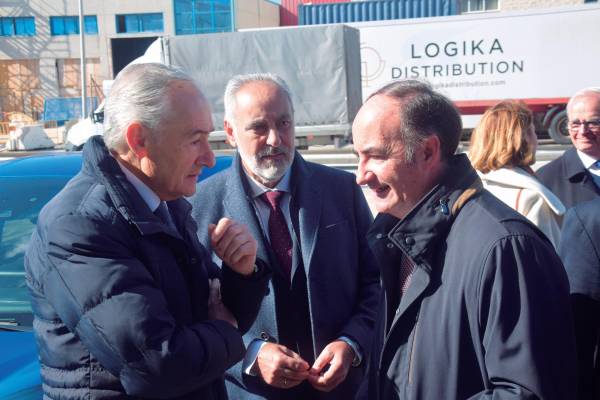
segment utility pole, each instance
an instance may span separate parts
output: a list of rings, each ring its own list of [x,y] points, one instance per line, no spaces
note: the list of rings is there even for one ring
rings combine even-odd
[[[85,119],[87,115],[86,88],[86,59],[85,55],[84,30],[84,23],[83,4],[82,0],[79,0],[79,26],[80,34],[79,32],[80,44],[80,61],[81,83],[81,120]]]

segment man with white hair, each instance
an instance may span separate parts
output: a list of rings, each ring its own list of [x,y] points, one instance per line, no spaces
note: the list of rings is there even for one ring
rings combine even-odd
[[[84,146],[82,170],[43,209],[26,255],[25,265],[34,316],[34,328],[39,348],[43,390],[47,398],[76,399],[142,398],[226,400],[223,372],[242,358],[245,350],[240,332],[251,324],[266,290],[267,268],[255,265],[256,242],[242,224],[223,218],[208,228],[214,250],[223,262],[221,270],[208,258],[206,251],[197,240],[195,222],[190,218],[191,206],[183,197],[193,195],[202,167],[211,167],[216,162],[207,138],[213,127],[209,106],[200,90],[189,76],[177,69],[159,64],[130,65],[118,74],[106,103],[104,137],[94,136]],[[218,281],[220,277],[222,296],[218,291]]]
[[[539,178],[544,185],[553,191],[568,209],[578,203],[592,200],[600,195],[600,87],[592,87],[581,90],[572,97],[567,104],[568,126],[570,137],[574,147],[566,151],[559,157],[537,171]]]
[[[205,227],[224,217],[233,218],[246,224],[258,242],[257,257],[268,262],[272,270],[269,292],[263,299],[258,317],[244,338],[248,351],[243,361],[226,373],[228,395],[234,399],[352,399],[364,372],[364,360],[368,355],[379,288],[378,273],[366,241],[366,233],[372,217],[361,190],[350,173],[305,161],[294,147],[294,113],[291,95],[284,81],[273,74],[253,74],[231,78],[225,90],[225,129],[229,143],[238,150],[232,167],[202,182],[192,202],[195,206],[193,215],[198,224],[200,241],[215,251],[213,242],[206,233]]]

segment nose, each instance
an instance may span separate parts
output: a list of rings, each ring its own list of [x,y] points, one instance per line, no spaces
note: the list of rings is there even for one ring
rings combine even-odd
[[[273,147],[277,147],[282,143],[280,133],[277,128],[271,128],[268,133],[267,140],[267,144]]]
[[[359,161],[356,173],[356,181],[358,185],[364,185],[368,184],[368,182],[372,177],[372,173],[366,169],[365,163],[359,160]]]
[[[200,153],[197,161],[200,165],[205,167],[210,168],[214,167],[216,160],[215,155],[211,148],[209,144],[206,147],[200,150]]]

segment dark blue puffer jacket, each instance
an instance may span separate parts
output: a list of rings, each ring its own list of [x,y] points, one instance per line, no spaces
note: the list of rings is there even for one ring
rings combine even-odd
[[[46,397],[57,399],[106,399],[143,398],[226,399],[222,376],[225,371],[243,357],[244,348],[240,332],[226,322],[207,319],[208,277],[221,275],[224,302],[237,318],[241,329],[247,328],[254,318],[266,289],[266,272],[245,279],[225,266],[220,270],[210,261],[196,237],[196,225],[190,218],[191,205],[182,199],[169,202],[170,211],[180,233],[159,221],[128,181],[99,136],[86,143],[82,170],[42,211],[26,255],[26,271],[34,315],[34,328],[39,348],[43,388]]]

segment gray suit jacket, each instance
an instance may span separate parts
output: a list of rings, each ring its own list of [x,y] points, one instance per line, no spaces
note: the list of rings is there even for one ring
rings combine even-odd
[[[292,203],[298,211],[297,235],[301,243],[301,256],[306,276],[315,356],[319,355],[326,345],[340,336],[346,336],[358,343],[365,358],[368,356],[380,286],[378,270],[366,240],[366,233],[372,221],[371,213],[360,188],[356,183],[352,174],[306,161],[296,152],[291,175]],[[207,226],[223,217],[228,217],[247,225],[258,242],[257,257],[271,264],[272,255],[260,227],[251,198],[247,194],[247,179],[242,170],[240,158],[236,156],[232,167],[202,182],[192,200],[194,207],[193,216],[198,224],[198,235],[201,242],[210,250]],[[228,371],[226,378],[230,398],[256,399],[278,397],[277,391],[267,385],[259,378],[242,374],[241,362]],[[278,330],[275,311],[277,306],[272,281],[269,290],[262,303],[257,319],[244,337],[246,346],[254,339],[268,337],[278,341]],[[333,391],[320,397],[326,399],[348,399],[353,397],[365,370],[362,365],[351,370],[345,382]]]

